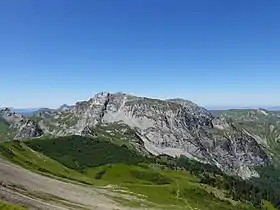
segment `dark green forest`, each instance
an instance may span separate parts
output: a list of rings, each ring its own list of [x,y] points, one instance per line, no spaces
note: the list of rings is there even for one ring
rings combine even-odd
[[[135,164],[145,162],[146,159],[139,153],[130,149],[125,145],[120,146],[104,140],[94,139],[86,137],[76,136],[70,136],[66,137],[50,138],[34,139],[26,142],[27,145],[33,149],[40,152],[70,168],[78,170],[83,170],[89,167],[94,167],[108,164],[113,163],[120,163]]]

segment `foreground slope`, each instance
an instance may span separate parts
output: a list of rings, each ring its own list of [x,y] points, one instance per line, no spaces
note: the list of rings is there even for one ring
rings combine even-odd
[[[26,210],[26,208],[19,205],[11,204],[1,200],[0,198],[0,209],[5,210]]]
[[[50,139],[45,138],[28,140],[24,142],[14,141],[1,144],[1,155],[6,159],[30,169],[35,172],[50,176],[50,178],[29,172],[12,164],[4,162],[0,165],[1,169],[0,179],[3,184],[5,195],[14,195],[20,191],[20,195],[16,194],[17,200],[26,205],[39,205],[35,193],[48,204],[62,206],[67,209],[74,206],[95,206],[103,208],[103,202],[107,203],[105,207],[109,209],[125,209],[125,206],[150,209],[207,209],[211,210],[222,209],[255,209],[252,204],[233,200],[230,191],[203,183],[201,177],[190,174],[208,174],[212,176],[204,165],[191,167],[185,162],[191,172],[180,169],[174,164],[174,160],[167,157],[157,158],[150,157],[144,160],[140,152],[129,150],[119,142],[114,143],[107,139],[95,139],[75,136]],[[98,158],[101,153],[110,154],[114,157],[114,161],[110,158],[104,159]],[[69,182],[79,182],[87,185],[87,187],[51,179],[56,178]],[[99,153],[91,152],[96,150],[100,150]],[[19,196],[26,196],[32,198],[23,198]],[[173,170],[172,165],[176,166]]]
[[[117,205],[112,201],[104,196],[102,196],[98,190],[91,188],[64,182],[33,173],[15,165],[2,160],[0,162],[0,177],[1,185],[0,196],[6,200],[13,202],[19,202],[30,208],[47,209],[82,209],[86,208],[101,209],[112,209],[117,208]]]

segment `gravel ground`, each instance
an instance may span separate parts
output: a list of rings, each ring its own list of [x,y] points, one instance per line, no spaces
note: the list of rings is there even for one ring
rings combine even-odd
[[[65,182],[54,179],[38,174],[29,171],[25,169],[4,160],[0,159],[0,197],[4,200],[22,204],[30,209],[49,210],[83,209],[109,210],[116,209],[126,209],[128,208],[121,207],[115,202],[108,198],[104,189],[97,189]]]

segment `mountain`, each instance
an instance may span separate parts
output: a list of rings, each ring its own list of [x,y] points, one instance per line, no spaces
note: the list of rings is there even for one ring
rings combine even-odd
[[[178,209],[188,204],[190,209],[262,209],[278,207],[280,192],[280,156],[279,137],[280,112],[261,109],[226,110],[211,112],[190,101],[178,98],[174,99],[162,100],[135,96],[122,93],[108,93],[102,92],[87,101],[78,102],[72,106],[64,106],[60,109],[52,109],[44,108],[36,111],[33,115],[28,117],[18,114],[7,108],[0,110],[0,139],[5,142],[0,143],[0,159],[4,158],[30,170],[49,176],[53,176],[89,185],[105,183],[109,186],[125,187],[125,190],[142,196],[137,205],[144,206],[148,208],[155,205],[160,208],[165,205]],[[115,189],[108,194],[116,193]]]
[[[43,131],[42,130],[37,123],[20,114],[15,113],[15,112],[8,108],[5,108],[0,110],[0,123],[2,124],[2,133],[3,137],[5,133],[6,137],[8,137],[14,139],[24,139],[32,137],[37,137],[43,135]],[[3,126],[4,125],[6,125],[6,127]]]
[[[64,104],[62,105],[57,109],[60,111],[66,111],[70,109],[72,107],[66,104]]]
[[[183,155],[192,159],[205,163],[209,163],[217,166],[226,172],[244,177],[258,176],[257,172],[252,168],[255,166],[268,164],[269,158],[262,147],[254,137],[225,119],[216,118],[209,112],[205,109],[187,100],[179,99],[160,100],[134,96],[121,93],[105,93],[103,92],[96,95],[88,101],[79,102],[65,110],[41,110],[31,117],[29,122],[33,124],[33,132],[27,132],[23,135],[17,134],[14,138],[26,138],[38,136],[43,134],[54,136],[79,135],[88,136],[94,136],[95,130],[98,125],[108,125],[112,124],[125,125],[132,129],[139,138],[143,147],[153,155],[165,154],[173,157]]]
[[[280,157],[279,151],[280,147],[279,141],[280,141],[280,111],[271,111],[263,109],[248,109],[246,110],[228,110],[219,112],[219,116],[227,119],[231,119],[233,121],[234,125],[242,129],[251,136],[258,141],[259,145],[262,145],[265,149],[267,153],[274,157],[274,159]]]
[[[12,110],[16,113],[21,114],[25,116],[29,116],[33,114],[35,112],[41,108],[25,108],[27,109],[22,108],[24,109],[14,109]]]

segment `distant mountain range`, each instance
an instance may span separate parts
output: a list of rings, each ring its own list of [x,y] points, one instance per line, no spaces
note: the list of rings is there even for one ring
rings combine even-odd
[[[8,108],[9,109],[14,111],[15,113],[20,114],[25,116],[29,116],[33,114],[37,111],[43,108],[21,108],[5,107],[0,107],[0,109]]]
[[[40,110],[47,109],[49,108],[9,108],[13,110],[14,110],[15,113],[21,114],[25,116],[29,116]],[[66,110],[70,107],[66,104],[64,104],[57,109],[59,110]],[[51,110],[56,110],[54,109],[48,109]]]
[[[41,108],[25,108],[27,109],[23,108],[18,108],[20,109],[13,109],[16,113],[21,114],[25,116],[29,116],[33,114],[35,112],[39,110]]]
[[[276,107],[271,107],[266,110],[275,111],[280,111],[280,106],[274,106]]]
[[[280,111],[280,106],[267,107],[263,106],[250,106],[246,107],[230,106],[209,106],[205,108],[208,110],[214,111],[221,110],[225,110],[240,109],[244,109],[242,110],[249,109],[265,109],[269,111]]]

